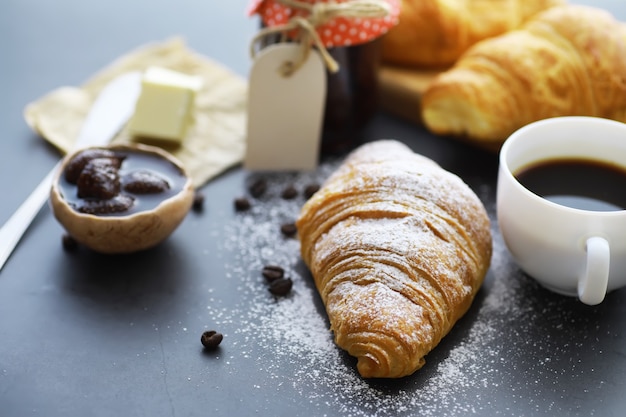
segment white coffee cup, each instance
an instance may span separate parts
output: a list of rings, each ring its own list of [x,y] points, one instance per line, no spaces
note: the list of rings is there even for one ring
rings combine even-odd
[[[500,230],[513,259],[525,272],[547,288],[561,294],[576,296],[584,303],[594,305],[602,302],[607,292],[626,285],[626,210],[604,211],[593,211],[567,207],[553,202],[539,196],[523,186],[515,176],[520,170],[545,161],[571,158],[588,159],[615,164],[626,169],[626,124],[610,120],[590,117],[558,117],[532,123],[513,133],[505,142],[500,152],[497,192],[497,216]]]

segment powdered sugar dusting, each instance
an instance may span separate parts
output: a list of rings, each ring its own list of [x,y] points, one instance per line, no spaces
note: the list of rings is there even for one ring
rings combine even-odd
[[[225,307],[213,302],[206,308],[215,325],[237,323],[235,334],[229,338],[236,341],[240,356],[234,355],[229,361],[245,360],[250,351],[263,351],[254,364],[265,371],[277,391],[294,392],[313,408],[327,409],[331,403],[334,416],[377,416],[418,415],[427,416],[481,414],[502,414],[502,400],[488,394],[504,386],[513,391],[518,388],[507,373],[502,372],[503,362],[514,360],[527,366],[534,375],[548,372],[552,353],[544,350],[540,366],[535,362],[525,362],[522,346],[512,349],[508,339],[513,336],[523,341],[526,328],[518,324],[523,320],[536,321],[537,313],[523,298],[528,291],[521,288],[530,285],[511,262],[498,233],[495,218],[494,191],[491,186],[483,186],[476,192],[485,204],[492,222],[494,249],[491,268],[484,286],[469,312],[433,352],[426,358],[427,364],[413,376],[393,381],[370,381],[362,379],[355,370],[355,362],[334,344],[326,315],[308,272],[300,259],[298,240],[282,238],[277,230],[282,223],[295,220],[305,199],[282,200],[279,192],[290,183],[301,190],[309,183],[322,181],[336,169],[340,161],[324,163],[316,172],[287,175],[266,175],[270,187],[265,197],[255,201],[250,211],[238,214],[232,222],[223,225],[223,235],[231,237],[219,249],[225,253],[227,278],[238,282],[237,289],[241,300],[238,305]],[[266,290],[259,271],[267,264],[278,264],[286,268],[294,283],[292,292],[288,297],[273,299]],[[513,395],[513,400],[538,407],[539,402]],[[284,363],[298,364],[290,373],[285,373]],[[568,406],[555,404],[552,411],[562,409]],[[547,377],[559,377],[555,368]]]

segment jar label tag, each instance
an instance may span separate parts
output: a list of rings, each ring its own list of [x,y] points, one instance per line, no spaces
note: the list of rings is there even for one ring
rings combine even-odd
[[[316,49],[310,49],[307,59],[296,69],[288,75],[283,74],[284,65],[301,61],[303,50],[302,45],[295,43],[280,43],[266,47],[257,54],[250,73],[248,100],[247,145],[244,161],[244,168],[252,170],[311,170],[317,167],[319,155],[326,89],[326,70],[322,59]]]

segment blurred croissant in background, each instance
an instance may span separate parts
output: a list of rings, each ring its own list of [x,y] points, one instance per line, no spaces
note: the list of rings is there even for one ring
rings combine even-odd
[[[517,28],[536,14],[553,6],[564,4],[565,0],[403,0],[399,24],[391,30],[383,39],[383,47],[382,58],[385,63],[404,66],[419,67],[447,67],[454,63],[468,48],[480,40],[495,36]]]
[[[538,15],[519,29],[477,43],[460,58],[450,70],[442,73],[431,82],[422,98],[422,119],[428,129],[435,134],[458,136],[489,147],[497,148],[514,131],[531,122],[551,117],[571,115],[595,116],[626,122],[626,24],[619,22],[606,10],[584,6],[567,5],[552,8]]]

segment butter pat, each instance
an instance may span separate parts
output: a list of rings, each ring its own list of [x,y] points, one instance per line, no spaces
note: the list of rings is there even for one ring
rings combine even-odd
[[[164,68],[158,67],[149,67],[143,75],[141,92],[136,104],[135,112],[129,123],[130,133],[134,136],[150,139],[166,141],[175,144],[179,144],[183,141],[188,127],[193,122],[193,114],[196,93],[202,87],[202,78],[198,76],[192,76]]]

